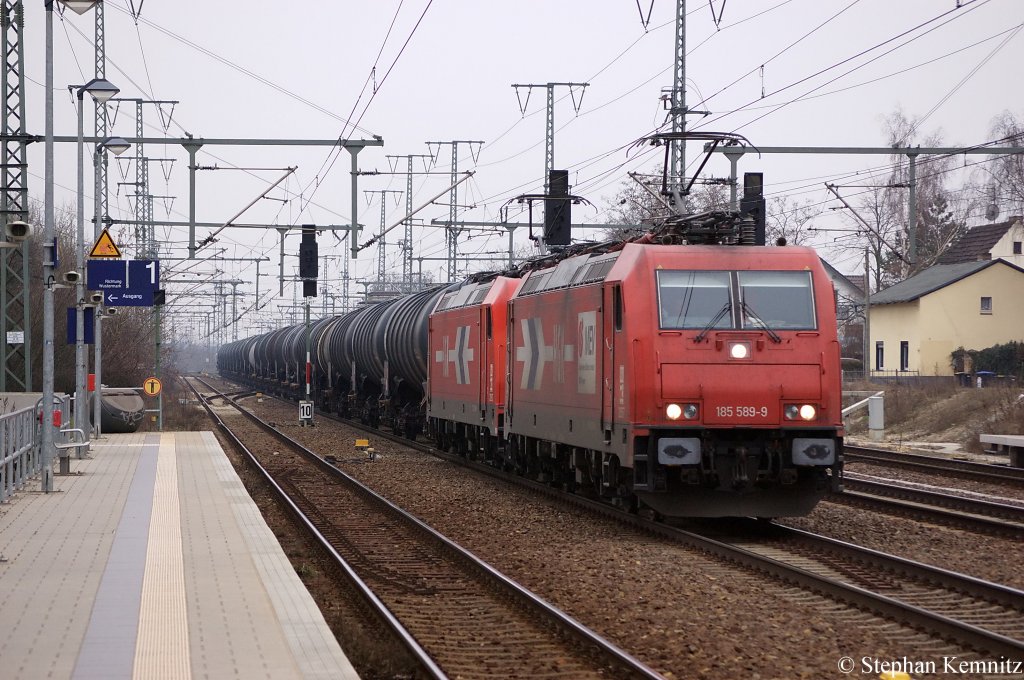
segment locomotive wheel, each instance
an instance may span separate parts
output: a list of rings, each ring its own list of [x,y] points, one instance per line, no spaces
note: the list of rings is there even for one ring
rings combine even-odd
[[[520,448],[518,438],[514,438],[509,440],[507,448],[507,466],[510,472],[517,474],[522,474]]]

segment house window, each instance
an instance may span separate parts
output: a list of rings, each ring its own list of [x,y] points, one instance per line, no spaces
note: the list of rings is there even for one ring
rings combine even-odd
[[[900,346],[900,371],[906,371],[909,369],[909,341],[901,341]]]
[[[1013,254],[1018,255],[1022,254],[1022,241],[1014,241],[1013,244]]]
[[[980,302],[980,314],[992,314],[992,297],[981,297]]]
[[[875,354],[875,370],[882,370],[884,367],[884,341],[876,341]]]

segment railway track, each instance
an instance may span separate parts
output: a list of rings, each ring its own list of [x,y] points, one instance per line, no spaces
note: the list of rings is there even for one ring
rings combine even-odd
[[[866,462],[886,466],[939,474],[958,476],[963,478],[999,484],[1019,486],[1024,482],[1024,468],[1015,468],[1007,466],[947,459],[918,454],[896,452],[878,449],[872,449],[846,445],[844,449],[844,458],[846,462]]]
[[[736,552],[732,558],[777,574],[784,579],[849,603],[968,646],[984,654],[1001,655],[1011,659],[1024,659],[1024,592],[928,565],[780,525],[759,528],[747,523],[737,531],[701,530],[698,535]]]
[[[854,545],[776,525],[744,524],[739,536],[703,524],[696,530],[673,526],[620,511],[608,505],[564,492],[540,483],[499,472],[491,466],[378,430],[371,430],[376,438],[385,438],[549,496],[559,502],[585,508],[638,529],[696,549],[730,562],[882,617],[983,654],[1024,660],[1024,592]],[[321,413],[325,417],[365,430],[362,425]]]
[[[636,527],[842,602],[965,646],[980,653],[1024,660],[1024,592],[909,560],[774,524],[767,530],[779,533],[764,540],[764,529],[754,522],[744,523],[744,534],[733,538],[714,530],[693,531],[632,515],[603,504],[556,490],[546,485],[496,472],[492,467],[414,444],[446,459],[530,488],[565,502],[582,506]],[[815,551],[820,551],[822,557],[815,567]],[[392,437],[377,430],[376,436]],[[797,545],[798,535],[803,547]],[[393,439],[408,444],[408,440]]]
[[[354,582],[430,676],[471,678],[524,677],[574,678],[578,677],[659,678],[657,673],[480,560],[259,419],[207,383],[200,381],[206,394],[192,387],[222,428],[242,447],[247,442],[250,456],[312,532]],[[235,411],[220,418],[208,403],[219,400]]]
[[[901,483],[889,483],[871,479],[848,471],[844,476],[844,491],[827,499],[832,502],[867,508],[983,533],[1017,539],[1024,538],[1024,507],[972,498],[929,490]]]

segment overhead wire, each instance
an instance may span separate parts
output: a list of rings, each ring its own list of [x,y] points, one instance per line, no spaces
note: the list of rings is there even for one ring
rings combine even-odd
[[[242,66],[235,62],[156,23],[141,17],[136,17],[138,21],[176,41],[181,43],[248,77],[281,93],[327,116],[339,120],[347,125],[351,122],[339,116],[332,111],[313,102],[289,90],[283,86]],[[128,15],[132,14],[129,9],[109,0],[106,0],[106,5]],[[365,134],[372,134],[371,132],[356,126],[359,131]]]
[[[748,71],[720,89],[707,98],[702,98],[694,107],[704,106],[709,101],[759,70],[787,52],[849,10],[862,0],[853,0],[853,1],[801,36],[777,52],[759,65]]]
[[[592,185],[598,181],[593,177],[590,178],[589,177],[586,181],[591,183],[591,185]],[[512,126],[513,128],[521,122],[522,119],[519,120],[521,121],[518,121]],[[605,174],[612,172],[614,172],[614,169],[607,171],[605,171]],[[622,167],[623,164],[620,164],[616,167]],[[607,103],[602,106],[604,106],[608,105],[608,103]],[[487,165],[493,165],[493,163],[489,164]],[[788,4],[786,3],[780,3],[783,4]],[[383,51],[383,47],[382,45],[382,49]],[[532,147],[530,148],[534,148],[536,147]],[[787,0],[788,3],[789,0]],[[611,152],[614,153],[614,152],[615,151]],[[365,112],[365,107],[364,110]]]
[[[946,102],[987,63],[1015,37],[1019,34],[1024,24],[1018,24],[1011,34],[1006,36],[1002,42],[998,45],[954,86],[926,113],[916,121],[910,132],[912,134],[918,130],[922,124]]]
[[[356,120],[352,125],[354,129],[360,129],[359,124],[372,102],[405,51],[433,3],[434,0],[427,0],[425,7],[393,60],[379,83],[374,86],[373,91]],[[318,178],[322,175],[329,174],[341,152],[339,148],[328,155],[328,159],[317,173]],[[306,192],[311,190],[309,202],[319,188],[320,181],[306,186]],[[347,121],[338,139],[346,139]],[[358,104],[358,98],[353,107],[353,114]]]
[[[700,122],[693,129],[702,128],[729,116],[742,112],[749,106],[792,88],[851,62],[903,37],[910,35],[923,28],[952,14],[958,13],[946,21],[925,31],[890,49],[813,88],[794,99],[784,103],[757,117],[733,128],[734,133],[774,113],[820,89],[915,41],[987,4],[991,0],[963,0],[963,4],[957,6],[895,35],[883,41],[783,86],[760,98],[752,100],[744,105]]]

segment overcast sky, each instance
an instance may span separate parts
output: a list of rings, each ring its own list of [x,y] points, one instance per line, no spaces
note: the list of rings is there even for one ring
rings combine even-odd
[[[546,90],[513,90],[512,83],[586,82],[589,88],[556,88],[555,167],[569,169],[573,193],[586,197],[596,207],[574,207],[574,221],[602,222],[628,171],[652,169],[659,153],[631,144],[666,122],[660,96],[672,80],[675,3],[664,0],[569,0],[423,0],[333,1],[105,0],[107,76],[127,98],[178,100],[177,106],[145,106],[146,136],[285,139],[384,138],[383,148],[368,148],[358,155],[360,171],[390,171],[387,155],[438,154],[436,162],[414,178],[413,206],[418,207],[449,186],[451,146],[428,147],[427,141],[480,140],[485,144],[459,147],[459,169],[476,171],[459,189],[460,220],[497,220],[501,206],[518,194],[543,190]],[[884,117],[898,109],[922,120],[921,137],[940,131],[947,146],[989,142],[992,119],[1006,109],[1024,117],[1024,91],[1019,87],[1024,3],[1014,0],[730,0],[717,24],[707,0],[689,0],[687,12],[687,104],[712,115],[689,118],[693,128],[741,133],[757,146],[882,146]],[[326,148],[205,146],[198,164],[222,168],[197,174],[197,221],[224,223],[294,166],[297,171],[240,217],[239,223],[341,225],[351,221],[350,158]],[[822,183],[858,184],[888,161],[879,156],[749,156],[740,162],[740,171],[763,171],[767,193],[834,206]],[[55,133],[75,135],[77,109],[66,88],[92,79],[94,16],[55,15]],[[156,220],[188,220],[188,156],[179,145],[147,145],[149,163]],[[43,134],[44,10],[40,0],[25,3],[27,133]],[[278,234],[275,230],[228,229],[203,254],[221,250],[225,258],[269,257],[260,273],[277,272]],[[111,162],[110,216],[131,221],[134,198],[134,161]],[[478,259],[463,266],[477,271],[508,248],[505,234],[486,230],[463,233],[460,250]],[[57,205],[75,205],[75,144],[57,145]],[[261,312],[246,316],[250,324],[278,322],[294,298],[290,285],[280,301],[266,295],[278,282],[268,275],[260,278]],[[221,262],[219,278],[245,280],[240,309],[253,305],[255,268],[251,262]],[[446,252],[441,228],[423,226],[414,234],[416,257],[441,258]],[[369,202],[358,196],[361,242],[380,229],[380,193]],[[184,256],[187,230],[160,227],[161,254],[167,258]],[[353,279],[376,279],[378,248],[370,246],[351,263]],[[404,175],[360,176],[360,191],[405,190]],[[42,199],[42,144],[30,146],[30,195]],[[134,137],[135,107],[120,107],[112,133]],[[386,194],[385,223],[390,226],[404,215],[405,195]],[[400,275],[399,228],[388,234],[387,269]],[[448,216],[446,196],[416,216],[428,221]],[[842,271],[855,272],[861,265],[856,257],[825,253]],[[332,235],[322,234],[319,253],[342,255],[345,249]],[[729,164],[719,156],[706,166],[704,176],[727,177]],[[326,262],[331,292],[339,292],[340,257]],[[131,254],[134,229],[118,224],[113,233]],[[842,215],[829,210],[820,226],[844,227]],[[424,259],[423,268],[443,277],[443,262]],[[92,168],[86,168],[87,206],[92,203]],[[691,143],[686,158],[696,169],[698,147]],[[526,233],[516,231],[516,247],[527,247]],[[87,135],[93,122],[91,104],[86,111]],[[188,266],[166,260],[163,271]],[[287,251],[296,252],[298,238],[290,237]],[[191,271],[214,271],[208,262]]]

